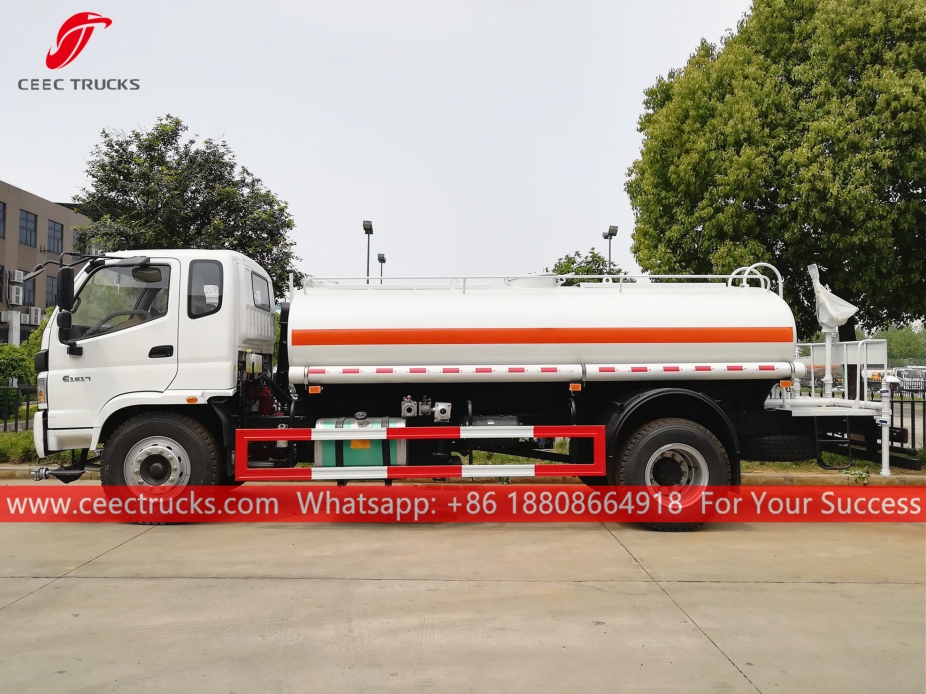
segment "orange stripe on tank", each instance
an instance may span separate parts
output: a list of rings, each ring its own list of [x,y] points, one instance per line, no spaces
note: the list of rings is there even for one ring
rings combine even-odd
[[[630,344],[705,343],[785,343],[794,341],[792,327],[745,327],[635,328],[426,328],[374,329],[293,329],[292,334],[292,346],[407,345],[514,344],[604,344],[625,343]]]

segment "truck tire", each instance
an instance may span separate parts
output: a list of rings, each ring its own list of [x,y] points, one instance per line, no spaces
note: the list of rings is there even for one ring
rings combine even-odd
[[[183,487],[191,485],[210,486],[219,484],[221,458],[218,446],[210,431],[200,422],[190,417],[172,412],[150,412],[132,417],[115,430],[104,447],[101,469],[101,478],[103,486],[170,486]]]
[[[692,421],[678,418],[663,418],[644,424],[625,440],[614,465],[609,468],[609,483],[616,486],[684,486],[729,485],[731,476],[730,461],[722,444],[708,429]],[[655,522],[646,524],[654,530],[677,532],[692,531],[701,527],[704,523],[669,523]]]
[[[773,435],[745,438],[741,440],[741,457],[745,460],[760,462],[795,462],[816,459],[816,447],[812,436],[796,434],[787,435]]]

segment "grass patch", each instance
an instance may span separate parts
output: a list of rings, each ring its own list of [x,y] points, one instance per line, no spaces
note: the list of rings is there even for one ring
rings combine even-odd
[[[0,464],[38,464],[40,460],[34,446],[32,430],[16,432],[0,433]],[[71,459],[68,452],[54,453],[41,461],[43,462],[61,462]]]
[[[18,419],[21,424],[27,420],[31,420],[32,418],[38,410],[37,403],[29,403],[28,410],[25,405],[19,408]],[[14,415],[6,420],[8,424],[16,424],[16,416]]]
[[[793,473],[801,472],[805,473],[840,474],[840,471],[833,471],[820,468],[815,460],[811,460],[795,462],[757,462],[744,460],[741,464],[742,473],[754,472]],[[854,458],[852,467],[844,473],[862,475],[866,473],[879,473],[881,468],[880,463]],[[823,457],[825,464],[833,466],[845,466],[848,460],[845,456],[824,452]],[[915,471],[897,468],[891,468],[901,474],[926,474],[924,471]],[[926,455],[922,449],[917,453],[921,461],[926,462]]]

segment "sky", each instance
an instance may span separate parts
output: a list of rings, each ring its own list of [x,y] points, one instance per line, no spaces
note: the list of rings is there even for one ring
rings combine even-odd
[[[636,130],[646,88],[673,68],[681,67],[703,38],[716,43],[750,9],[748,0],[460,2],[237,2],[119,2],[95,0],[91,2],[7,2],[0,30],[0,180],[57,202],[68,201],[86,184],[86,161],[102,130],[150,128],[165,113],[180,117],[199,136],[225,140],[239,159],[290,207],[300,269],[316,276],[363,276],[367,270],[363,220],[373,221],[371,274],[378,275],[376,254],[386,254],[385,275],[511,275],[542,271],[568,252],[607,249],[601,234],[617,224],[612,259],[627,271],[639,272],[630,251],[633,215],[624,187],[628,168],[639,154],[642,138]],[[70,65],[51,71],[44,62],[62,23],[71,15],[88,10],[113,20],[107,29],[96,28],[82,52]],[[139,90],[92,91],[73,89],[70,79],[138,79]],[[20,90],[20,79],[64,79],[64,90]]]

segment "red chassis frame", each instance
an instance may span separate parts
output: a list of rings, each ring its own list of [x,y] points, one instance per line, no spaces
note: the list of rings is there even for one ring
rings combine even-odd
[[[457,427],[447,426],[374,429],[237,429],[235,435],[235,480],[240,481],[303,481],[315,479],[391,479],[435,477],[544,476],[606,476],[605,425],[567,425],[563,426],[507,427]],[[511,465],[507,466],[477,465],[392,466],[301,468],[248,468],[248,443],[254,441],[298,441],[372,439],[384,440],[413,439],[517,438],[593,438],[593,464]],[[347,473],[340,477],[337,472],[342,471]],[[536,468],[531,473],[527,468]],[[479,468],[477,475],[474,468]]]

